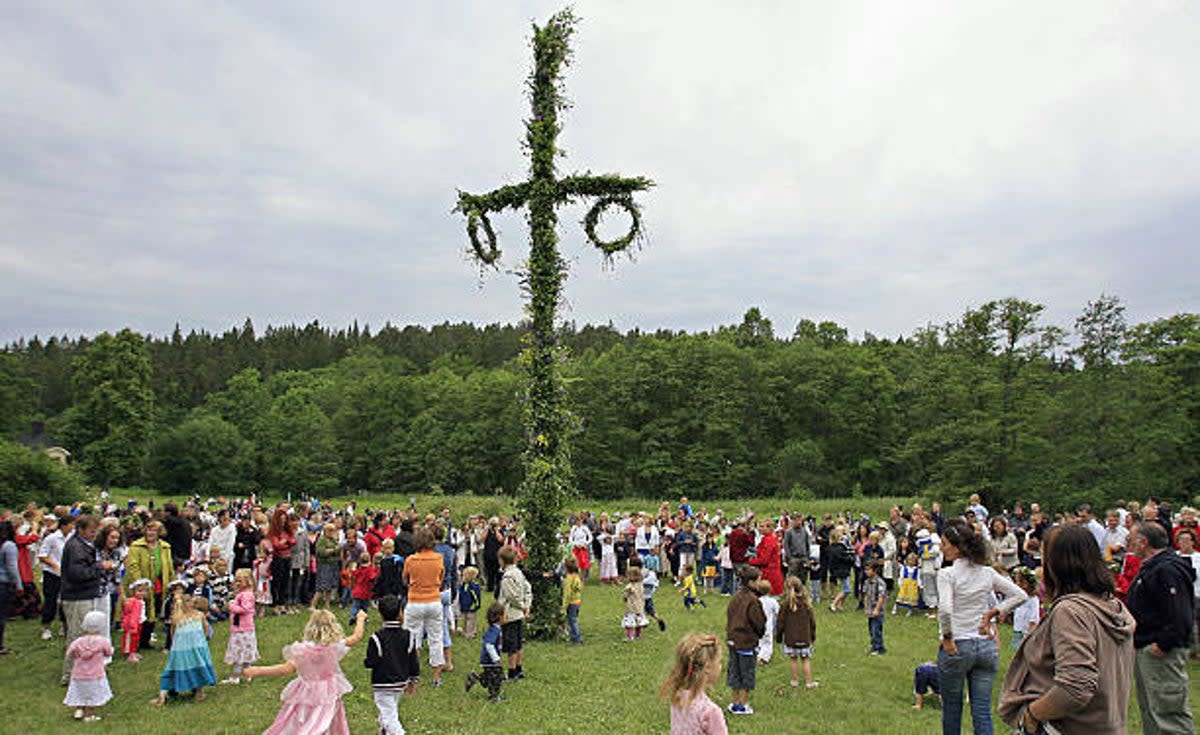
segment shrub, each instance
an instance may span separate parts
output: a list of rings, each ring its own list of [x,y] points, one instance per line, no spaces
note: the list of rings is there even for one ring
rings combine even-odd
[[[15,508],[31,501],[44,505],[69,504],[79,498],[82,492],[82,484],[76,472],[44,454],[7,441],[0,441],[0,507]]]

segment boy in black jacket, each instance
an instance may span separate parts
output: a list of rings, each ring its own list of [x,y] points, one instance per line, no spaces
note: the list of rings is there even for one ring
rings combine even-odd
[[[364,666],[372,670],[371,676],[374,698],[378,711],[381,731],[389,735],[404,735],[405,731],[398,718],[398,703],[403,694],[413,692],[419,676],[419,661],[415,647],[408,631],[401,626],[401,606],[399,598],[394,595],[386,595],[378,600],[378,608],[383,620],[383,627],[372,635],[367,645]]]

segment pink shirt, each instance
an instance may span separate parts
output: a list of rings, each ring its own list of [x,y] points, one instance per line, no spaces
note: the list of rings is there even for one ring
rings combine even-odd
[[[105,657],[113,656],[113,648],[109,640],[101,636],[95,635],[85,635],[72,642],[66,652],[67,659],[74,659],[71,675],[72,679],[82,681],[105,679]]]
[[[705,692],[700,692],[684,707],[672,705],[670,712],[671,735],[727,735],[728,731],[721,708],[710,699]]]
[[[230,631],[235,632],[255,631],[255,609],[256,599],[253,590],[244,589],[238,592],[231,603],[229,608],[231,624]]]

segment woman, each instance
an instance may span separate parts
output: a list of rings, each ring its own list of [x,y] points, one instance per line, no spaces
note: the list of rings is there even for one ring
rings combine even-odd
[[[123,584],[126,597],[130,595],[130,585],[140,579],[148,579],[151,583],[151,590],[146,600],[145,609],[146,619],[141,628],[139,647],[142,651],[151,650],[150,638],[155,626],[156,618],[167,593],[170,582],[174,579],[174,570],[170,545],[160,537],[164,534],[164,526],[159,521],[152,521],[146,525],[143,538],[137,539],[130,545],[125,562],[126,569]]]
[[[1098,735],[1124,733],[1134,656],[1133,642],[1134,618],[1116,597],[1113,578],[1103,561],[1093,534],[1083,526],[1070,525],[1053,528],[1046,537],[1044,581],[1053,605],[1045,617],[1022,642],[1006,674],[997,712],[1004,721],[1029,733],[1042,732],[1041,723],[1050,722],[1060,733]]]
[[[271,547],[271,561],[270,565],[272,605],[274,614],[281,615],[293,612],[289,595],[292,567],[291,555],[296,544],[296,537],[292,530],[292,526],[286,509],[279,507],[272,515],[269,522],[267,539]]]
[[[95,544],[101,561],[113,561],[112,568],[105,570],[102,574],[100,594],[101,599],[97,601],[96,609],[104,611],[108,617],[107,630],[111,631],[112,627],[111,623],[115,618],[122,595],[121,581],[126,553],[122,532],[115,522],[102,523]]]
[[[422,527],[414,532],[414,541],[417,551],[405,559],[402,578],[409,591],[403,624],[411,634],[414,647],[419,648],[423,640],[429,644],[429,663],[433,671],[433,687],[439,687],[442,683],[442,669],[445,662],[443,643],[443,606],[441,600],[441,590],[445,577],[445,563],[442,555],[434,550],[434,535]]]
[[[998,647],[991,630],[992,622],[1002,614],[1011,612],[1027,599],[1027,595],[1014,583],[988,566],[987,542],[964,520],[960,518],[946,522],[942,536],[942,554],[951,566],[940,569],[938,576],[938,621],[941,638],[938,662],[942,702],[942,723],[944,735],[959,735],[961,728],[964,680],[969,688],[971,716],[975,735],[992,735],[993,729],[990,708],[992,689],[998,665]],[[998,607],[992,607],[996,592],[1003,600]]]
[[[4,637],[7,612],[10,601],[14,599],[21,584],[18,563],[18,547],[14,540],[15,534],[13,525],[9,520],[0,521],[0,655],[5,655],[11,652],[4,646]]]
[[[1018,543],[1015,535],[1009,528],[1005,520],[1000,517],[994,517],[989,524],[990,535],[989,544],[993,559],[1005,569],[1010,570],[1019,564],[1018,554]]]
[[[829,573],[831,590],[838,590],[830,606],[830,612],[840,612],[844,607],[845,601],[852,591],[850,585],[850,576],[853,564],[853,552],[847,541],[848,532],[844,525],[835,527],[830,536],[829,551]]]
[[[759,524],[760,539],[755,549],[754,555],[750,560],[750,564],[760,569],[762,578],[771,584],[771,595],[778,596],[783,593],[783,578],[780,548],[774,533],[773,524],[768,520],[764,520]]]

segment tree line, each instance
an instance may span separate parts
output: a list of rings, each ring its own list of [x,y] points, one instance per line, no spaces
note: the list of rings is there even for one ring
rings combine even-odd
[[[610,326],[562,326],[562,342],[573,357],[564,367],[574,421],[572,458],[578,490],[587,497],[789,495],[796,498],[883,494],[954,498],[976,491],[995,504],[1029,497],[1064,504],[1154,495],[1186,502],[1200,492],[1200,316],[1188,313],[1131,325],[1118,298],[1104,296],[1087,304],[1070,329],[1042,323],[1042,305],[1012,297],[988,302],[945,324],[927,326],[894,341],[867,335],[856,341],[837,323],[802,320],[784,336],[754,307],[736,324],[701,333],[618,331]],[[18,341],[0,352],[0,429],[10,441],[27,432],[33,420],[45,421],[49,434],[71,451],[84,480],[97,485],[148,485],[171,492],[282,491],[512,492],[521,481],[523,375],[517,361],[526,326],[453,324],[333,330],[318,324],[269,328],[260,336],[249,321],[218,336],[201,331],[153,338],[126,331],[86,338]],[[32,493],[42,481],[8,446],[0,454],[0,494]]]

